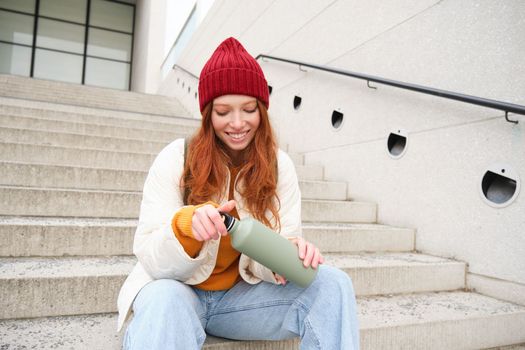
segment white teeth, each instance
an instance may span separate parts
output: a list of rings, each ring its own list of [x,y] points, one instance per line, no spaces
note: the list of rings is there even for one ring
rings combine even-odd
[[[229,133],[229,137],[230,136],[235,139],[240,139],[244,137],[247,133],[248,132],[243,132],[245,133]]]

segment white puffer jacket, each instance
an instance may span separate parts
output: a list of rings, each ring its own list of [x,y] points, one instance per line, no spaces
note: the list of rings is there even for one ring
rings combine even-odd
[[[184,164],[184,139],[177,139],[164,148],[158,155],[149,171],[144,187],[138,226],[135,233],[133,251],[139,260],[121,288],[118,299],[118,330],[120,330],[131,312],[131,306],[136,296],[144,285],[156,279],[175,279],[190,285],[195,285],[207,280],[215,267],[220,240],[210,240],[204,244],[198,256],[193,258],[187,255],[183,247],[176,238],[171,227],[171,222],[174,215],[183,205],[183,195],[179,186]],[[277,193],[280,203],[279,211],[281,227],[280,234],[289,237],[302,236],[301,221],[301,196],[296,173],[293,163],[287,154],[279,149],[278,156],[278,180]],[[276,284],[273,272],[244,255],[241,255],[239,265],[240,276],[248,283],[255,284],[262,280]],[[248,216],[244,203],[239,193],[235,190],[234,198],[237,202],[237,210],[241,219]],[[225,188],[221,196],[213,200],[219,204],[225,203],[228,199],[229,188]],[[226,185],[231,182],[227,178]]]

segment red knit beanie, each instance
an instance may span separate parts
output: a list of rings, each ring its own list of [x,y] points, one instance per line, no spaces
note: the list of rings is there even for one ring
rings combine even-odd
[[[248,53],[237,39],[230,37],[222,42],[217,48],[202,69],[199,80],[199,96],[200,110],[202,111],[207,104],[217,97],[228,94],[233,94],[246,95],[255,97],[259,100],[268,108],[269,106],[269,92],[268,85],[261,68],[257,61]]]

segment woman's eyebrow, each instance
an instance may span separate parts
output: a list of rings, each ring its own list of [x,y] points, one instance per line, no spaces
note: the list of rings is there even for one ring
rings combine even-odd
[[[228,104],[214,103],[213,106],[216,107],[233,107],[233,105]],[[246,102],[241,104],[241,106],[245,106],[254,103],[256,103],[256,100],[251,100],[253,101]]]

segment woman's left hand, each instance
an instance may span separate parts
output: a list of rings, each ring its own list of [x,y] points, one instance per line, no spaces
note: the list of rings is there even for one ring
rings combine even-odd
[[[303,265],[306,267],[311,267],[315,269],[319,266],[317,265],[324,263],[324,258],[317,247],[312,243],[307,241],[301,237],[295,237],[289,240],[293,241],[292,242],[298,246],[298,254],[300,259],[303,260]]]
[[[306,268],[310,266],[315,269],[319,266],[317,265],[324,263],[324,258],[317,247],[312,243],[305,240],[301,237],[290,238],[290,241],[297,245],[299,258],[303,260],[303,264]],[[287,282],[286,278],[276,273],[274,273],[277,283],[284,286]]]

